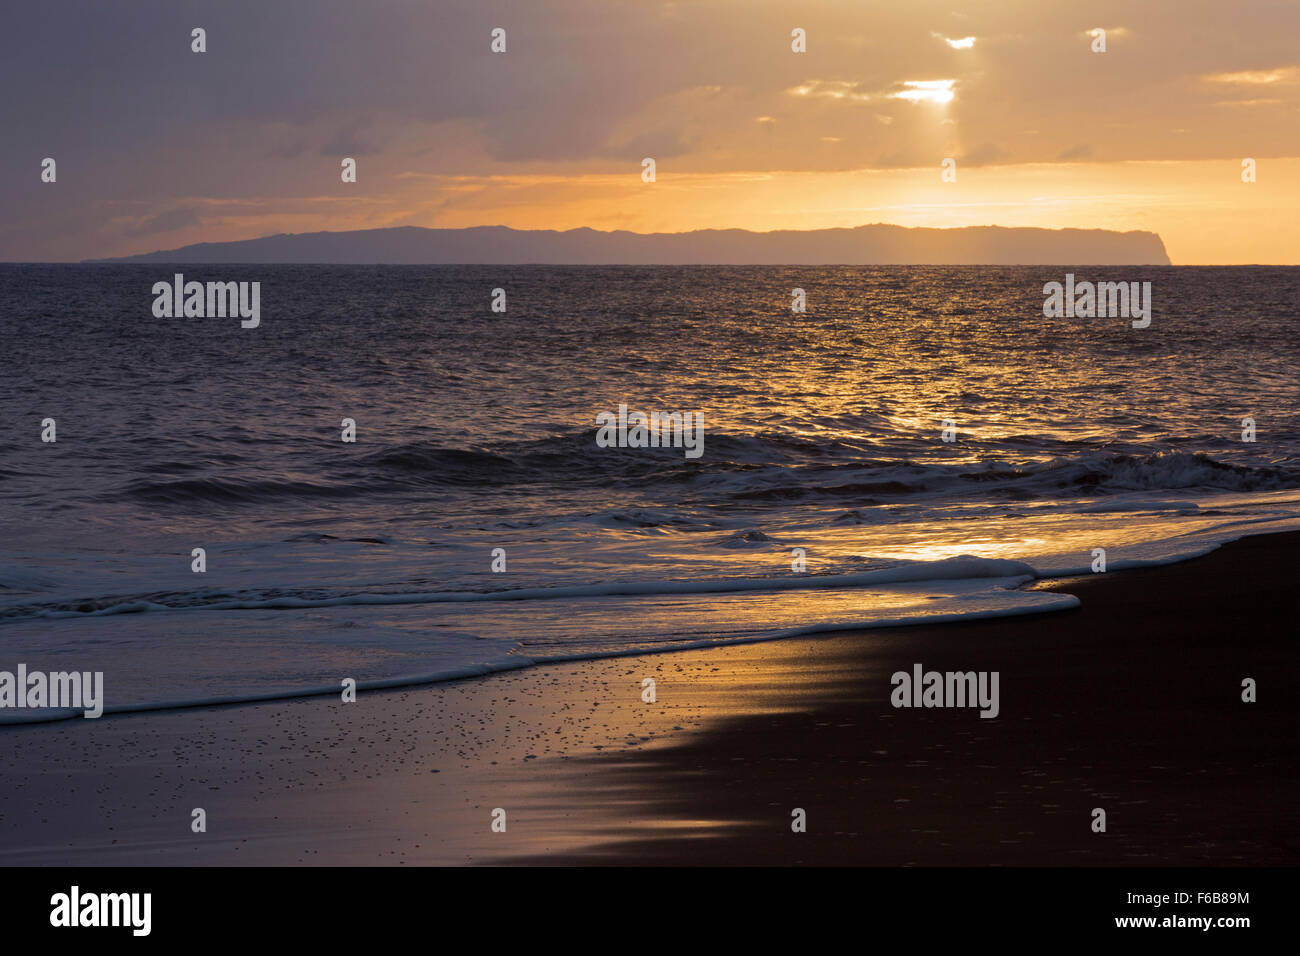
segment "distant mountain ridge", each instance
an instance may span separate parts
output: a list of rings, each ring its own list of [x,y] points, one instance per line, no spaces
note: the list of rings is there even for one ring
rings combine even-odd
[[[704,265],[1170,265],[1161,237],[1148,231],[1017,228],[987,226],[940,229],[874,224],[855,227],[801,231],[754,232],[737,229],[645,234],[582,228],[564,231],[520,230],[499,226],[444,229],[413,227],[276,235],[241,241],[193,244],[176,249],[124,257],[83,261],[104,263],[405,264]]]

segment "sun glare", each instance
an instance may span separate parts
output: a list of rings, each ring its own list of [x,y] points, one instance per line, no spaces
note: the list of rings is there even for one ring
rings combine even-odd
[[[892,98],[907,100],[913,102],[923,102],[941,104],[945,104],[953,101],[955,80],[951,79],[941,80],[911,81],[904,81],[904,90],[891,94]]]

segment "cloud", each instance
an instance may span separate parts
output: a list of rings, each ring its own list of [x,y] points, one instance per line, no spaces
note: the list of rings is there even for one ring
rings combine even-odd
[[[974,47],[977,38],[974,36],[968,36],[960,38],[950,38],[936,32],[932,32],[931,36],[944,41],[947,45],[953,49],[958,50],[970,49]]]
[[[803,82],[786,90],[788,94],[801,97],[818,98],[856,102],[865,102],[874,98],[874,94],[863,90],[861,83],[845,81],[813,79]]]
[[[948,103],[954,98],[955,79],[921,80],[904,80],[882,88],[871,88],[858,81],[813,79],[804,81],[785,90],[786,94],[802,98],[861,103],[891,99],[897,99],[911,102]]]
[[[959,159],[959,166],[977,167],[995,163],[1007,157],[1007,152],[995,144],[989,142],[985,142],[967,153]]]
[[[228,213],[242,202],[271,203],[256,227],[280,232],[323,227],[336,212],[306,207],[308,197],[327,195],[385,210],[438,212],[428,190],[467,175],[493,197],[483,215],[569,203],[573,184],[591,176],[638,177],[641,157],[672,158],[659,172],[675,176],[930,166],[970,146],[966,164],[1098,162],[1086,144],[1115,162],[1218,160],[1247,148],[1263,156],[1300,156],[1300,124],[1290,122],[1300,90],[1300,3],[1242,0],[1208,32],[1192,29],[1204,0],[1147,0],[1128,7],[1076,0],[1047,4],[987,4],[964,16],[940,0],[879,6],[816,0],[809,22],[810,55],[789,51],[790,18],[781,5],[712,3],[609,4],[603,0],[517,0],[501,5],[509,52],[493,55],[482,0],[374,0],[364,5],[318,0],[229,0],[206,6],[209,52],[193,55],[174,0],[133,0],[133,17],[123,17],[100,0],[63,0],[56,4],[16,4],[6,27],[0,84],[23,95],[1,97],[0,258],[73,258],[127,251],[123,236],[194,227],[184,209],[197,210],[205,235],[251,227],[253,212]],[[1145,41],[1127,55],[1093,56],[1085,26],[1129,18],[1128,27],[1107,28],[1114,52],[1128,33]],[[339,182],[339,156],[366,156],[364,181],[354,189]],[[36,188],[31,157],[59,159],[58,188]],[[536,175],[554,177],[525,190],[500,184]],[[594,222],[604,209],[582,198],[570,201]]]
[[[352,157],[378,154],[381,150],[381,145],[373,134],[364,135],[371,124],[370,119],[363,118],[354,121],[336,130],[333,136],[321,146],[319,153],[326,156],[348,156]]]
[[[1217,101],[1214,105],[1218,106],[1235,107],[1266,106],[1281,105],[1284,101],[1277,98],[1250,98],[1252,99],[1230,100],[1225,100]]]
[[[1252,70],[1212,74],[1204,77],[1207,81],[1215,83],[1249,87],[1294,82],[1300,74],[1300,68],[1292,66],[1279,68],[1271,70]]]
[[[144,217],[134,225],[124,230],[126,236],[139,237],[169,232],[198,224],[200,220],[196,209],[192,207],[178,207],[153,215]]]
[[[1089,28],[1081,32],[1078,36],[1091,39],[1095,31],[1100,29],[1105,31],[1108,38],[1115,37],[1124,37],[1128,35],[1130,31],[1126,28],[1121,26],[1119,27],[1095,27]]]
[[[955,95],[953,88],[956,82],[952,79],[941,79],[939,80],[911,81],[902,81],[903,89],[890,94],[891,98],[900,99],[912,102],[922,102],[944,104],[952,101]]]

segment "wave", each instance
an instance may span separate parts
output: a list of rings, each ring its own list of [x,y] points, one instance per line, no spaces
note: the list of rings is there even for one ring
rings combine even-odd
[[[311,463],[318,480],[286,480],[260,475],[243,478],[233,475],[133,481],[111,495],[168,507],[201,504],[232,507],[286,499],[324,499],[448,489],[459,493],[515,487],[644,489],[655,485],[698,485],[700,492],[715,491],[737,501],[772,502],[825,498],[904,500],[922,494],[969,494],[1017,498],[1186,489],[1248,492],[1300,487],[1300,471],[1294,468],[1231,464],[1204,453],[1165,449],[1119,453],[1084,443],[1043,439],[1034,448],[1028,435],[970,444],[983,461],[934,462],[917,459],[936,453],[933,443],[895,437],[892,441],[813,439],[776,433],[748,435],[706,433],[703,458],[687,459],[679,448],[597,449],[594,430],[500,443],[494,447],[459,448],[426,442],[405,443],[359,454],[341,454],[334,445]],[[1041,460],[1024,459],[1038,450]]]
[[[750,483],[729,492],[732,499],[789,500],[805,498],[843,499],[859,507],[862,496],[882,502],[903,501],[914,496],[960,495],[964,497],[1064,498],[1146,491],[1256,492],[1300,488],[1300,472],[1280,467],[1239,465],[1218,461],[1204,454],[1162,450],[1148,454],[1119,454],[1096,452],[1069,459],[1057,457],[1043,462],[1018,464],[995,461],[979,466],[967,464],[921,464],[908,461],[840,466],[830,470],[802,469],[771,470]],[[827,475],[845,479],[826,482]]]
[[[508,653],[487,661],[461,662],[436,670],[357,680],[358,691],[379,690],[434,684],[542,665],[758,642],[814,634],[922,624],[940,624],[1061,611],[1080,605],[1070,593],[1019,590],[1029,580],[1090,574],[1086,563],[1052,567],[1040,562],[1037,568],[1018,560],[962,556],[943,560],[915,562],[859,573],[655,582],[609,582],[562,587],[473,592],[367,593],[308,596],[302,593],[227,596],[225,601],[203,592],[143,595],[130,599],[103,599],[94,610],[68,612],[53,606],[9,607],[9,611],[24,610],[27,617],[64,617],[151,611],[200,610],[286,609],[455,602],[481,603],[618,596],[698,595],[827,588],[869,588],[947,582],[952,606],[903,608],[889,617],[825,619],[787,628],[737,627],[703,638],[666,638],[648,646],[644,641],[612,648],[583,644],[558,653]],[[1157,555],[1112,559],[1110,571],[1168,565],[1209,553],[1226,541],[1279,529],[1276,515],[1227,521],[1194,535],[1170,539],[1178,545]],[[104,706],[107,715],[256,703],[340,694],[340,684],[306,684],[259,691],[181,696]],[[81,709],[0,710],[0,723],[43,723],[83,717]],[[1139,504],[1178,508],[1186,502],[1117,502],[1119,512]],[[735,540],[763,543],[748,532],[738,532]],[[1284,520],[1293,528],[1296,517]]]
[[[1151,491],[1189,489],[1247,492],[1275,490],[1300,487],[1300,477],[1294,471],[1277,467],[1236,465],[1216,460],[1202,453],[1162,451],[1146,455],[1119,455],[1086,457],[1078,461],[1054,460],[1042,469],[1043,479],[1055,482],[1057,487],[1095,488],[1107,491]]]
[[[276,499],[339,498],[366,493],[366,488],[308,482],[260,479],[206,478],[192,478],[173,481],[138,481],[130,483],[113,497],[121,496],[158,505],[187,505],[198,503],[225,505],[252,504]]]
[[[784,629],[677,642],[653,648],[637,647],[578,651],[560,654],[510,657],[487,663],[450,668],[435,672],[355,681],[358,692],[438,684],[549,664],[638,656],[669,651],[693,650],[769,641],[825,633],[895,627],[917,624],[941,624],[1054,612],[1078,607],[1080,602],[1072,595],[1042,592],[1023,595],[1027,602],[979,611],[962,611],[940,614],[907,614],[867,620],[833,620]],[[103,706],[103,716],[225,706],[334,695],[341,693],[341,683],[250,693],[197,697]],[[46,723],[85,717],[82,709],[48,708],[37,711],[0,710],[0,725],[20,723]]]
[[[0,614],[5,623],[36,618],[54,619],[99,617],[119,614],[195,610],[206,611],[300,609],[333,607],[546,600],[624,596],[658,596],[858,587],[862,588],[901,583],[995,578],[1014,579],[1020,584],[1037,576],[1032,566],[1018,561],[965,555],[934,561],[914,562],[877,570],[844,574],[813,574],[672,581],[616,581],[565,586],[521,588],[488,591],[374,592],[312,596],[289,592],[270,596],[254,594],[215,596],[201,592],[182,592],[80,600],[70,603],[6,606]]]

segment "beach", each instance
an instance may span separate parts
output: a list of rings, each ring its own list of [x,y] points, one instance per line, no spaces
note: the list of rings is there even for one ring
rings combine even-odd
[[[693,864],[941,866],[1096,865],[1293,865],[1300,856],[1300,783],[1293,754],[1300,714],[1291,612],[1299,533],[1251,536],[1181,564],[1034,583],[1079,597],[1075,610],[962,623],[888,628],[544,666],[468,680],[359,694],[356,704],[323,697],[0,728],[7,796],[0,814],[0,862],[7,865],[470,864]],[[972,708],[899,709],[890,704],[891,674],[920,665],[942,671],[998,671],[1001,711],[991,720]],[[1245,678],[1257,681],[1257,702],[1241,700]],[[1106,832],[1094,832],[1094,809],[1105,809]],[[791,831],[796,808],[806,815],[806,832]],[[205,832],[193,832],[196,809],[202,809]],[[646,701],[645,678],[654,679],[654,702]]]
[[[106,4],[23,5],[7,18],[9,87],[0,272],[0,866],[19,876],[0,910],[9,937],[38,945],[121,939],[337,946],[341,934],[485,925],[525,933],[599,910],[622,936],[673,876],[674,901],[713,900],[720,868],[734,896],[789,923],[807,898],[826,922],[931,944],[1211,934],[1282,926],[1300,851],[1300,656],[1295,579],[1300,560],[1300,61],[1300,3],[1188,4],[807,4],[649,3],[281,3],[122,13]],[[839,892],[807,891],[808,869],[833,870]]]

